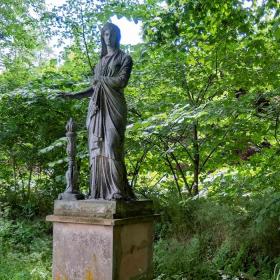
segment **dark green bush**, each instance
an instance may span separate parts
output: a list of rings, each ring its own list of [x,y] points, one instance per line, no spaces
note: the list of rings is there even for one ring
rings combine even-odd
[[[16,221],[0,218],[0,280],[44,280],[51,279],[51,238],[49,234],[50,227],[46,225],[44,221],[29,221],[21,219]]]
[[[232,201],[226,201],[208,198],[192,199],[175,204],[171,199],[169,204],[163,199],[164,206],[157,209],[161,212],[161,224],[157,226],[157,236],[158,240],[155,245],[154,259],[155,263],[155,279],[254,279],[267,280],[276,278],[280,263],[280,236],[279,231],[280,227],[279,212],[280,214],[279,192],[265,196],[249,198],[245,197]]]

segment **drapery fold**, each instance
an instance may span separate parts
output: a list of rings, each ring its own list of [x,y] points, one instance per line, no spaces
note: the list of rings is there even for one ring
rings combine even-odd
[[[91,98],[88,110],[87,123],[89,141],[90,169],[91,173],[90,184],[90,197],[96,199],[129,199],[134,197],[133,193],[128,183],[124,159],[124,139],[127,120],[127,107],[123,91],[128,82],[132,67],[132,59],[122,51],[118,50],[111,55],[107,55],[100,60],[95,69],[94,82],[94,92]]]

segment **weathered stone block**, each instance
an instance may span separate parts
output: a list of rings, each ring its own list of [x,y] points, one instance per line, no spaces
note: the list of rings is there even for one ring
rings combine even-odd
[[[53,222],[53,280],[60,280],[145,280],[152,279],[152,255],[154,224],[154,217],[151,202],[146,201],[141,205],[146,205],[141,212],[140,202],[136,205],[130,204],[131,208],[131,213],[128,209],[128,205],[117,201],[63,201],[63,203],[56,201],[54,215],[47,216],[47,220]],[[111,217],[115,217],[113,215],[127,217],[118,219],[110,218],[100,218],[100,216]],[[147,209],[150,209],[150,215],[139,215],[143,213],[148,213]],[[81,209],[85,209],[84,213]],[[136,209],[138,209],[138,216]]]
[[[153,209],[153,205],[152,201],[148,200],[128,201],[118,201],[96,200],[87,200],[79,201],[71,200],[73,201],[61,200],[55,200],[54,213],[55,215],[72,216],[77,216],[106,218],[110,219],[149,215],[154,213]]]

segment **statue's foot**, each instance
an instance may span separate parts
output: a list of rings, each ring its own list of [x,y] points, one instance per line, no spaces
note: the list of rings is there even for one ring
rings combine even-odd
[[[122,200],[125,198],[119,193],[115,193],[114,195],[113,193],[111,200]]]

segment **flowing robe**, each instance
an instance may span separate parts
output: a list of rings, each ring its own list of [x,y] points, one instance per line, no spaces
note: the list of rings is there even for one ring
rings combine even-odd
[[[90,198],[97,199],[130,199],[135,197],[128,183],[124,161],[124,138],[127,119],[127,107],[123,90],[127,84],[129,79],[132,67],[132,61],[131,57],[120,50],[117,50],[111,55],[104,56],[95,67],[94,84],[94,91],[89,104],[87,119],[88,137],[91,175],[90,182]]]

